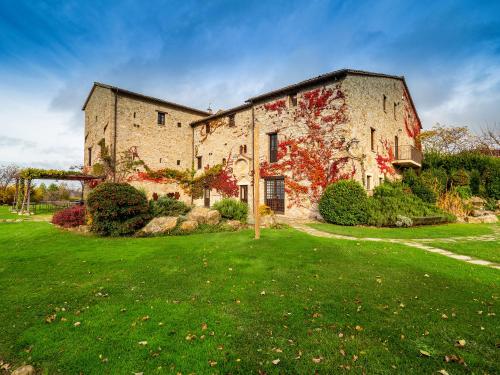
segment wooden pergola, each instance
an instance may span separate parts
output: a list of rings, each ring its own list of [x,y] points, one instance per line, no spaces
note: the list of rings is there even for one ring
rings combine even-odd
[[[26,168],[19,171],[19,172],[16,178],[16,188],[14,200],[13,210],[19,214],[30,215],[31,190],[32,180],[54,180],[79,181],[82,183],[95,180],[104,180],[106,176],[95,176],[76,171],[71,171],[47,169]],[[82,188],[82,201],[83,199],[83,186]]]

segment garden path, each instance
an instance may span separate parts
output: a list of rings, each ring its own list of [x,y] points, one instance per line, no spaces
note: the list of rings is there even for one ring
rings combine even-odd
[[[303,223],[295,222],[290,222],[289,225],[298,230],[316,237],[331,238],[356,241],[375,241],[397,243],[422,250],[442,255],[469,263],[488,267],[500,270],[500,264],[489,261],[476,258],[470,256],[457,254],[450,251],[427,245],[426,242],[447,242],[470,241],[500,241],[500,228],[495,228],[494,233],[490,235],[444,238],[422,239],[402,239],[380,238],[371,237],[361,238],[324,232],[309,226]]]

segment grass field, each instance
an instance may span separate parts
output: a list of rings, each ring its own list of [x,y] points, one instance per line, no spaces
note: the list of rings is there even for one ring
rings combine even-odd
[[[444,238],[466,236],[474,236],[492,234],[494,226],[499,224],[472,224],[456,223],[443,225],[429,226],[424,226],[405,228],[384,228],[353,226],[342,226],[324,223],[309,224],[312,227],[326,232],[362,238],[370,237],[385,238],[416,239],[431,238]]]
[[[264,230],[260,242],[253,241],[251,231],[161,238],[95,238],[59,230],[47,222],[0,223],[0,288],[3,294],[0,309],[0,360],[16,364],[29,362],[45,373],[83,374],[234,373],[338,373],[350,368],[353,373],[414,373],[429,374],[445,368],[450,374],[469,373],[499,373],[497,342],[499,329],[497,305],[500,279],[498,271],[461,262],[397,244],[355,242],[311,237],[292,229]],[[467,365],[443,362],[446,355],[464,359]],[[465,348],[455,347],[455,341],[466,340]]]
[[[440,242],[433,242],[429,245],[443,249],[451,251],[458,254],[468,255],[473,257],[498,263],[500,264],[500,243],[497,241],[476,241],[474,242],[456,242],[452,243]]]

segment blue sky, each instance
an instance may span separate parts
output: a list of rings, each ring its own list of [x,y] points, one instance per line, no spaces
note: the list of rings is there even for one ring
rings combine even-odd
[[[241,103],[248,97],[323,73],[345,67],[401,75],[405,76],[426,129],[437,122],[450,125],[467,125],[474,129],[500,125],[500,1],[207,1],[22,1],[0,0],[0,164],[12,162],[22,165],[62,168],[81,163],[83,156],[83,115],[81,107],[93,81],[100,81],[199,108],[227,108]]]

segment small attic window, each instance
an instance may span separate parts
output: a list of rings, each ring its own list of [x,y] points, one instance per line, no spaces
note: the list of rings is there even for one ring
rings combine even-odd
[[[383,98],[383,111],[386,112],[387,97],[384,93]]]
[[[133,118],[136,118],[136,112],[133,112]]]
[[[180,160],[177,160],[177,166],[180,166],[181,162]]]
[[[177,122],[177,127],[180,128],[181,128],[182,125],[181,122]]]
[[[295,107],[296,105],[297,107],[297,93],[293,93],[289,95],[289,98],[291,106]]]
[[[157,124],[160,125],[165,125],[165,121],[166,113],[164,112],[157,112],[158,117],[157,118]]]
[[[209,134],[210,132],[210,125],[211,124],[207,123],[205,125],[205,130],[206,134]]]
[[[229,127],[234,127],[235,125],[235,114],[232,114],[228,116],[229,122]]]

